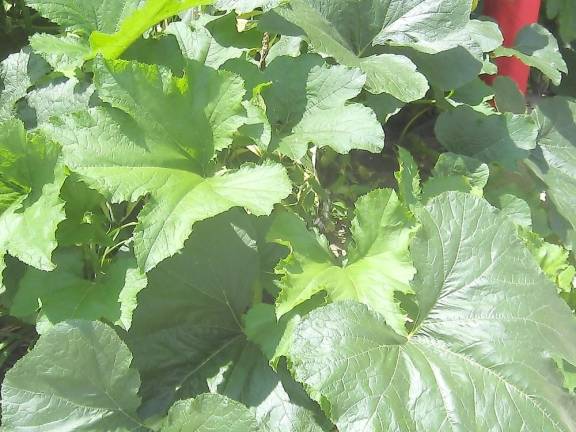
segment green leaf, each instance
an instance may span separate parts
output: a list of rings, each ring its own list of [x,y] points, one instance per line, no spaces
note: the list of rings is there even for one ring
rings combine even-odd
[[[409,206],[417,205],[420,200],[421,190],[420,177],[417,163],[416,162],[408,150],[400,147],[398,149],[399,171],[394,174],[397,181],[399,190],[399,195],[403,202]]]
[[[134,430],[139,424],[134,415],[140,402],[137,392],[140,383],[138,372],[130,367],[132,357],[128,349],[112,329],[103,323],[82,321],[71,321],[59,324],[40,337],[32,351],[27,354],[7,373],[2,386],[2,419],[4,428],[13,431],[61,432],[65,431]]]
[[[311,299],[299,305],[278,319],[277,319],[274,305],[260,303],[253,306],[244,317],[244,331],[248,340],[259,346],[265,356],[273,367],[277,368],[281,357],[286,356],[289,348],[292,344],[293,334],[294,330],[303,317],[307,315],[310,311],[326,303],[324,296],[320,295],[316,295]]]
[[[445,42],[452,39],[459,40],[459,33],[464,30],[469,21],[471,6],[470,2],[457,0],[426,0],[422,1],[412,0],[407,1],[393,0],[374,0],[372,5],[382,7],[382,12],[377,15],[379,20],[378,24],[383,25],[378,35],[374,38],[373,43],[382,45],[387,43],[412,46],[422,49],[438,52],[459,45]],[[371,14],[371,10],[365,10],[364,14]]]
[[[61,190],[61,197],[65,202],[65,208],[66,218],[59,226],[56,234],[59,246],[62,247],[93,244],[110,247],[114,246],[115,242],[112,235],[108,233],[110,226],[109,216],[102,210],[107,208],[105,198],[98,192],[90,188],[75,175],[68,176]]]
[[[0,122],[13,118],[15,113],[14,106],[17,101],[26,95],[27,89],[31,86],[46,73],[48,68],[45,62],[38,56],[22,50],[20,53],[11,54],[0,63]]]
[[[357,69],[351,69],[341,65],[327,66],[320,57],[315,55],[303,55],[295,58],[284,56],[276,59],[261,73],[256,66],[244,61],[229,62],[226,67],[235,72],[240,73],[245,80],[249,91],[261,84],[271,82],[262,92],[273,134],[273,144],[279,151],[295,160],[301,159],[305,155],[309,142],[319,147],[330,147],[339,153],[348,153],[353,149],[360,149],[376,153],[382,150],[384,143],[384,132],[372,110],[358,103],[353,103],[349,101],[360,93],[367,77]]]
[[[408,102],[422,98],[428,90],[426,79],[417,71],[415,66],[407,57],[391,54],[370,55],[371,47],[375,37],[382,31],[385,23],[401,23],[403,15],[416,8],[414,2],[404,6],[400,1],[395,6],[380,0],[369,1],[367,5],[339,0],[331,3],[329,8],[318,0],[294,0],[290,2],[291,8],[279,8],[275,10],[292,23],[302,28],[311,44],[317,52],[334,57],[341,65],[360,68],[366,75],[366,88],[373,93],[387,93],[404,102]],[[358,25],[358,20],[362,20],[363,25]],[[379,13],[372,13],[377,9]]]
[[[428,44],[394,48],[388,51],[409,57],[416,65],[419,71],[425,75],[431,85],[442,90],[451,90],[461,87],[477,78],[482,71],[486,52],[491,52],[502,44],[503,38],[496,23],[487,21],[471,20],[461,30],[453,33],[448,33],[444,39]]]
[[[177,14],[193,7],[211,3],[212,0],[146,0],[143,6],[139,8],[119,22],[115,33],[96,31],[90,35],[90,44],[93,56],[100,54],[107,59],[113,59],[117,58],[137,39],[147,30],[158,23]]]
[[[143,2],[143,0],[129,0],[124,2],[120,2],[105,0],[92,0],[88,2],[83,0],[26,0],[26,4],[30,7],[39,11],[42,16],[70,31],[81,35],[86,38],[94,31],[99,31],[108,33],[112,33],[118,30],[119,23],[123,21],[137,9]]]
[[[34,51],[45,59],[55,71],[60,72],[69,77],[73,77],[76,70],[82,66],[85,60],[90,55],[90,48],[84,39],[74,34],[69,34],[62,36],[56,36],[48,34],[35,34],[30,39],[30,45]]]
[[[516,227],[481,199],[458,193],[448,193],[434,199],[419,215],[423,227],[411,248],[418,274],[414,286],[420,309],[415,328],[407,339],[397,335],[386,324],[384,318],[364,305],[351,302],[336,303],[311,312],[298,326],[289,355],[295,376],[321,404],[341,431],[372,431],[531,430],[570,431],[576,428],[572,414],[576,408],[576,399],[563,389],[564,381],[552,357],[564,359],[573,364],[576,360],[576,320],[532,259],[516,234]]]
[[[136,307],[136,296],[146,285],[146,278],[138,269],[135,261],[128,253],[121,253],[92,280],[86,278],[83,258],[80,251],[72,249],[57,253],[54,260],[58,268],[48,274],[34,269],[29,269],[21,281],[10,311],[15,317],[24,317],[34,314],[41,304],[41,309],[50,323],[56,324],[62,321],[74,319],[94,320],[105,319],[127,329],[131,326],[132,314]]]
[[[100,97],[122,111],[105,107],[92,109],[55,120],[48,130],[62,146],[67,164],[84,177],[89,185],[104,194],[113,202],[134,201],[149,193],[150,198],[141,212],[135,234],[134,246],[139,265],[146,272],[181,249],[196,222],[219,214],[233,207],[244,207],[256,215],[270,214],[274,204],[289,196],[291,185],[284,168],[278,164],[267,163],[261,166],[245,166],[235,172],[206,175],[206,166],[214,156],[214,150],[228,146],[239,126],[243,124],[241,99],[244,93],[242,82],[239,78],[226,72],[218,72],[197,63],[188,63],[183,78],[175,77],[166,69],[130,62],[117,61],[97,64],[96,81]]]
[[[516,114],[524,114],[526,111],[526,101],[524,96],[520,91],[515,81],[508,77],[504,76],[498,76],[495,80],[493,85],[494,89],[496,106],[500,112],[510,112]]]
[[[119,30],[120,25],[141,6],[144,0],[129,0],[122,2],[106,0],[93,0],[89,1],[79,0],[26,0],[27,5],[39,11],[41,15],[63,27],[68,33],[62,36],[56,36],[45,34],[36,34],[31,39],[32,48],[45,58],[56,71],[62,72],[69,76],[87,60],[92,55],[88,38],[94,32],[114,33]]]
[[[489,176],[489,166],[476,159],[452,153],[442,153],[439,158],[432,172],[433,176],[428,178],[423,187],[423,193],[424,201],[448,191],[453,191],[468,192],[481,197],[483,193],[484,188],[487,184]]]
[[[26,133],[21,122],[16,120],[0,123],[0,169],[2,173],[0,180],[0,270],[4,270],[3,256],[7,253],[29,265],[42,270],[51,270],[55,267],[51,260],[51,254],[57,245],[55,235],[57,226],[64,218],[63,203],[58,195],[65,178],[65,169],[60,160],[59,148],[40,133]]]
[[[46,123],[53,117],[85,110],[89,107],[90,102],[94,95],[94,86],[74,79],[70,79],[63,82],[54,82],[42,87],[38,87],[27,94],[26,99],[28,107],[31,109],[30,115],[23,115],[37,126]]]
[[[207,392],[224,394],[253,408],[259,421],[271,426],[271,430],[316,432],[320,430],[311,413],[300,401],[292,402],[292,396],[300,394],[290,387],[295,385],[288,376],[282,377],[273,371],[267,360],[254,345],[246,340],[240,318],[248,308],[260,277],[260,261],[252,219],[239,211],[232,211],[200,224],[196,227],[186,248],[178,256],[166,261],[148,274],[149,284],[140,294],[139,303],[127,339],[143,381],[141,392],[143,403],[141,412],[145,417],[163,413],[175,400],[192,397]],[[311,404],[301,389],[303,399]]]
[[[560,84],[562,77],[561,72],[568,73],[567,66],[562,57],[555,37],[544,27],[538,24],[532,24],[519,31],[513,48],[501,47],[495,51],[495,56],[514,56],[518,58],[527,65],[537,68],[545,75],[556,85]]]
[[[530,252],[546,276],[558,287],[560,291],[568,293],[572,290],[573,282],[576,275],[576,270],[573,266],[569,264],[569,252],[559,245],[552,244],[545,241],[537,234],[532,232],[527,229],[521,229],[520,234]]]
[[[534,112],[534,118],[539,127],[538,146],[539,152],[533,156],[534,163],[529,163],[529,167],[547,185],[547,194],[560,214],[568,221],[572,228],[576,230],[576,196],[575,192],[576,184],[576,103],[572,99],[561,97],[542,99]]]
[[[241,404],[223,396],[214,394],[203,394],[193,399],[177,402],[171,407],[162,429],[163,432],[213,432],[226,430],[228,432],[261,432],[262,430],[259,426],[254,414],[247,408]]]
[[[407,317],[395,299],[395,293],[411,293],[410,281],[415,274],[408,251],[408,245],[414,226],[413,218],[399,201],[394,191],[382,189],[374,191],[359,199],[356,205],[356,216],[352,224],[353,243],[349,249],[346,262],[341,266],[329,250],[326,240],[309,232],[302,220],[292,213],[277,213],[268,235],[268,240],[290,246],[291,254],[277,267],[277,272],[284,276],[281,281],[282,290],[277,300],[277,315],[281,317],[319,292],[325,291],[331,301],[353,299],[370,305],[384,315],[389,325],[402,334]]]
[[[203,26],[197,26],[193,29],[182,22],[174,22],[167,27],[166,32],[175,36],[182,52],[186,58],[198,61],[206,65],[217,69],[229,59],[240,57],[244,51],[240,48],[223,46],[215,39],[207,28]]]
[[[532,218],[530,206],[526,201],[512,194],[504,194],[497,196],[496,206],[501,209],[501,213],[505,215],[517,225],[521,227],[531,228],[532,224]]]
[[[531,149],[535,148],[538,131],[537,126],[530,116],[518,115],[507,113],[503,115],[486,115],[466,106],[459,106],[453,110],[444,112],[439,116],[435,128],[436,136],[443,146],[452,152],[475,158],[486,163],[497,162],[510,169],[514,169],[518,160],[527,158]]]

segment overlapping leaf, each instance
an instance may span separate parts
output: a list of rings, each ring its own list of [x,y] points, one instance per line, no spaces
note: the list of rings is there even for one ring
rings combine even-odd
[[[439,116],[435,128],[436,136],[443,146],[452,152],[475,158],[487,163],[496,162],[511,169],[515,168],[517,161],[529,157],[529,150],[535,149],[538,129],[534,121],[528,115],[516,115],[508,113],[501,115],[494,114],[488,115],[479,112],[468,106],[462,105],[453,110],[444,112]]]
[[[359,2],[308,0],[295,0],[290,2],[290,6],[275,9],[280,15],[303,30],[315,50],[333,57],[341,64],[362,69],[367,76],[366,88],[373,93],[387,93],[407,103],[423,97],[428,88],[426,80],[409,58],[404,55],[377,52],[372,46],[389,44],[407,46],[426,53],[436,53],[463,46],[482,57],[482,53],[490,50],[501,43],[501,36],[493,24],[469,21],[470,3],[466,1],[454,0],[400,1],[374,0]],[[286,31],[286,26],[279,26],[271,20],[271,29],[281,33]],[[495,39],[496,45],[486,48]]]
[[[483,163],[476,159],[465,156],[452,153],[443,153],[440,156],[432,172],[433,176],[428,179],[423,186],[423,197],[425,201],[444,192],[451,191],[457,191],[471,193],[478,196],[483,196],[483,190],[487,183],[489,178],[489,168],[487,164]]]
[[[43,313],[51,324],[73,319],[93,320],[104,319],[128,329],[131,324],[132,314],[137,305],[136,296],[146,285],[146,277],[141,274],[134,259],[127,253],[120,254],[92,280],[86,277],[82,255],[79,250],[64,250],[57,254],[54,260],[58,268],[50,273],[46,273],[30,268],[21,281],[10,310],[12,315],[18,317],[26,317],[34,314],[40,305]]]
[[[267,108],[268,119],[273,129],[273,146],[278,147],[281,152],[296,160],[303,157],[310,142],[319,147],[328,146],[340,153],[347,153],[353,149],[360,149],[376,152],[380,152],[384,144],[384,133],[372,110],[360,104],[348,102],[360,93],[366,78],[358,69],[352,69],[342,66],[327,66],[318,55],[303,55],[296,58],[284,56],[276,59],[261,73],[255,65],[242,61],[237,61],[226,64],[227,68],[241,74],[245,80],[249,91],[264,83],[272,83],[261,92]]]
[[[204,394],[193,399],[177,402],[171,407],[162,429],[163,432],[215,432],[225,430],[229,432],[260,432],[262,431],[253,413],[241,404],[223,396],[211,394]]]
[[[81,0],[26,0],[27,5],[37,10],[45,17],[58,24],[71,34],[59,36],[44,34],[35,34],[31,39],[31,44],[34,50],[43,56],[55,70],[63,72],[69,75],[85,61],[90,55],[89,36],[94,32],[113,33],[117,31],[120,24],[146,0],[129,0],[125,2],[120,2],[105,0],[96,0],[88,2]]]
[[[132,62],[116,61],[108,63],[99,62],[96,69],[96,81],[100,97],[118,109],[102,107],[60,118],[49,127],[50,132],[62,145],[67,164],[86,178],[87,182],[115,202],[134,201],[147,194],[151,197],[140,214],[135,236],[134,248],[140,267],[147,271],[182,248],[195,222],[214,216],[236,206],[242,206],[259,215],[270,213],[274,204],[289,195],[291,185],[281,165],[244,166],[238,172],[207,176],[207,167],[216,150],[230,145],[234,132],[244,123],[241,101],[244,93],[242,80],[230,73],[218,72],[197,63],[188,63],[183,77],[179,78],[162,68]]]
[[[85,110],[89,107],[90,102],[95,90],[93,85],[81,82],[73,78],[63,82],[53,82],[45,86],[37,88],[29,92],[26,96],[26,100],[27,106],[20,109],[20,115],[26,120],[27,126],[34,127],[47,122],[51,117],[63,115]]]
[[[36,34],[31,39],[31,44],[34,50],[45,57],[53,68],[70,76],[88,59],[100,54],[106,58],[113,59],[118,57],[147,30],[161,21],[193,7],[209,3],[209,0],[129,0],[125,2],[102,0],[97,0],[88,2],[80,0],[27,0],[27,4],[38,11],[45,17],[60,25],[70,33],[60,36],[45,34]]]
[[[59,197],[60,190],[65,178],[65,170],[61,162],[58,146],[39,133],[27,134],[21,122],[16,120],[0,123],[0,168],[2,172],[0,179],[0,274],[4,269],[4,255],[8,253],[27,264],[42,270],[50,270],[54,268],[50,257],[57,245],[55,235],[58,224],[64,219],[63,203]]]
[[[7,374],[2,386],[2,415],[3,427],[12,431],[51,432],[135,430],[140,426],[135,417],[140,400],[137,394],[140,382],[138,372],[131,368],[132,355],[113,330],[101,322],[71,321],[58,324],[42,336],[32,351],[22,358]]]
[[[235,10],[238,14],[247,13],[259,8],[266,10],[271,8],[275,6],[281,2],[278,0],[216,0],[214,5],[217,9],[230,11],[231,10]]]
[[[213,0],[147,0],[138,8],[133,11],[117,24],[115,32],[111,34],[109,32],[95,31],[90,36],[90,45],[92,49],[92,55],[100,54],[105,58],[110,59],[114,59],[118,57],[139,37],[147,30],[156,24],[179,13],[196,6],[208,4]]]
[[[533,24],[521,30],[518,34],[513,48],[503,47],[498,48],[495,53],[496,56],[514,56],[518,58],[528,65],[538,69],[549,78],[556,85],[560,84],[562,77],[562,72],[567,73],[567,66],[561,55],[556,39],[547,29],[538,24]]]
[[[353,431],[374,431],[529,430],[576,431],[576,424],[572,414],[576,408],[576,399],[563,389],[564,381],[555,363],[558,358],[576,365],[576,320],[562,300],[555,295],[555,288],[542,273],[516,235],[516,227],[481,199],[458,193],[448,193],[434,199],[419,215],[423,227],[411,249],[419,273],[414,285],[420,311],[416,319],[416,326],[408,338],[397,335],[386,324],[384,318],[366,306],[352,302],[337,303],[312,312],[298,325],[289,356],[297,379],[306,384],[314,398],[320,401],[340,430]]]
[[[576,182],[576,102],[568,98],[557,97],[542,100],[534,113],[534,117],[539,127],[538,144],[539,151],[534,156],[535,163],[530,164],[531,168],[546,184],[550,198],[559,212],[570,224],[574,231],[576,227]]]
[[[141,294],[128,339],[143,380],[141,392],[143,398],[142,415],[147,416],[165,412],[174,401],[207,392],[224,394],[253,408],[259,421],[275,430],[317,432],[321,430],[309,407],[313,406],[301,389],[295,390],[296,386],[288,375],[282,376],[273,371],[266,359],[255,345],[247,341],[243,331],[242,316],[251,303],[260,276],[259,259],[255,241],[256,235],[249,217],[233,211],[198,225],[183,253],[163,263],[149,274],[149,285]]]
[[[15,113],[15,105],[17,101],[26,95],[28,88],[47,72],[48,67],[44,61],[39,57],[26,51],[19,52],[9,56],[0,63],[0,121],[4,121],[13,118]]]
[[[394,296],[398,292],[406,294],[412,292],[409,283],[415,273],[408,251],[408,245],[414,225],[412,217],[399,201],[393,190],[376,190],[359,199],[356,205],[356,217],[352,224],[353,241],[344,264],[340,265],[330,250],[325,239],[308,231],[303,221],[292,213],[278,213],[268,235],[269,241],[286,244],[292,252],[276,270],[284,276],[281,281],[282,290],[277,299],[277,315],[282,316],[321,291],[325,291],[331,301],[352,299],[368,304],[385,316],[388,323],[400,333],[405,333],[404,326],[407,318]]]
[[[367,75],[366,86],[373,93],[387,93],[405,102],[422,98],[428,89],[426,78],[416,70],[415,66],[407,57],[390,54],[367,55],[376,36],[383,31],[384,22],[393,21],[391,16],[395,8],[378,0],[360,3],[354,3],[339,1],[329,3],[313,0],[298,0],[290,2],[290,7],[276,9],[282,16],[302,29],[316,51],[333,57],[341,64],[351,67],[358,67]],[[410,5],[402,6],[395,17],[402,23],[401,16],[415,7],[412,1]],[[284,29],[272,27],[272,30],[282,33]],[[358,19],[363,21],[363,26],[357,26]],[[403,33],[399,29],[397,35]]]

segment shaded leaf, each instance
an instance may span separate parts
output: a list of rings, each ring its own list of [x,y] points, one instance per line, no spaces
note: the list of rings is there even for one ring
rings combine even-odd
[[[365,431],[496,430],[575,430],[572,413],[576,407],[576,400],[564,390],[562,378],[550,353],[573,364],[576,359],[576,320],[532,259],[528,251],[517,237],[515,226],[481,199],[457,193],[448,193],[434,199],[419,215],[423,227],[412,247],[418,277],[414,285],[420,308],[415,327],[409,338],[398,336],[386,325],[384,318],[364,305],[352,302],[340,302],[312,312],[298,325],[290,355],[296,379],[306,385],[314,399],[319,400],[341,431]]]
[[[121,253],[92,280],[85,275],[84,260],[79,250],[66,250],[56,254],[54,261],[58,268],[48,274],[34,269],[29,269],[21,281],[10,311],[15,317],[25,317],[36,312],[39,306],[51,324],[73,319],[93,320],[104,319],[128,329],[131,324],[132,314],[136,307],[136,296],[146,285],[146,277],[139,271],[135,260],[126,253]]]
[[[531,149],[535,148],[538,131],[537,126],[530,116],[516,115],[508,113],[501,115],[486,115],[466,106],[459,106],[453,110],[444,112],[439,116],[435,128],[435,135],[445,148],[452,152],[475,158],[487,163],[496,162],[506,167],[514,169],[518,160],[527,158]]]
[[[85,178],[88,184],[107,196],[112,202],[133,201],[149,193],[151,197],[141,212],[135,234],[134,246],[139,265],[145,272],[180,250],[196,222],[216,215],[236,206],[245,207],[258,216],[270,213],[274,204],[289,195],[291,186],[284,168],[278,164],[267,163],[261,166],[245,166],[235,172],[211,176],[206,174],[206,169],[216,150],[230,145],[233,135],[244,122],[241,102],[244,92],[241,79],[226,72],[218,72],[197,63],[188,63],[183,78],[176,77],[164,69],[132,62],[117,61],[98,64],[96,74],[99,96],[120,110],[104,107],[92,109],[54,120],[48,131],[62,145],[67,164]]]

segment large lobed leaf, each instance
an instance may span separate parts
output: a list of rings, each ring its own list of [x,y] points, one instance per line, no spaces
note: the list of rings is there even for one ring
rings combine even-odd
[[[11,431],[47,432],[136,430],[139,424],[135,414],[140,402],[137,392],[140,383],[138,372],[130,367],[132,357],[128,349],[121,341],[112,328],[102,323],[83,321],[69,321],[57,325],[42,336],[32,351],[25,356],[7,373],[2,385],[2,415],[3,427]]]
[[[341,265],[329,249],[325,239],[308,231],[304,222],[297,216],[291,213],[280,213],[276,215],[268,234],[269,241],[285,244],[290,248],[290,255],[277,267],[277,272],[283,275],[280,283],[282,290],[277,299],[277,313],[279,318],[323,290],[333,302],[350,298],[369,305],[384,315],[390,326],[400,333],[405,333],[404,326],[407,318],[394,296],[398,293],[410,294],[411,290],[409,283],[415,272],[408,251],[408,246],[414,227],[413,218],[399,201],[393,190],[376,190],[358,200],[356,204],[356,217],[352,224],[353,243],[349,249],[346,263]]]
[[[180,251],[196,222],[216,215],[236,206],[243,206],[256,215],[269,214],[274,204],[287,196],[292,188],[284,167],[271,163],[260,166],[246,166],[235,172],[210,176],[206,170],[216,151],[231,144],[233,135],[244,122],[241,100],[244,94],[242,79],[227,72],[219,72],[194,62],[187,63],[183,78],[175,77],[165,69],[133,62],[119,61],[108,62],[98,61],[95,78],[99,96],[118,109],[102,107],[58,118],[46,129],[62,146],[67,165],[86,178],[87,182],[115,202],[134,201],[147,194],[151,196],[140,214],[134,246],[139,265],[145,271],[149,271],[164,259]]]
[[[180,255],[164,262],[148,274],[150,284],[142,292],[127,339],[143,381],[141,391],[143,402],[140,412],[144,417],[162,414],[176,401],[208,392],[226,395],[252,408],[259,422],[273,430],[292,432],[321,432],[321,427],[314,414],[315,406],[287,373],[275,372],[255,345],[246,340],[242,323],[242,316],[252,301],[260,276],[260,265],[255,232],[250,218],[238,211],[232,211],[199,224],[192,235],[189,243]]]
[[[418,272],[414,287],[420,310],[413,330],[408,337],[399,336],[387,326],[383,317],[366,306],[352,302],[341,302],[313,311],[297,327],[289,356],[297,380],[303,382],[341,431],[461,431],[481,430],[502,431],[539,430],[568,432],[576,430],[575,416],[576,399],[563,388],[563,379],[556,365],[557,358],[576,365],[576,320],[516,235],[516,227],[481,199],[459,193],[447,193],[435,198],[419,215],[422,227],[411,249]]]

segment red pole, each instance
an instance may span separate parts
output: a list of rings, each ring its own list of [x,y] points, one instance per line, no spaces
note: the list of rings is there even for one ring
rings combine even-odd
[[[504,46],[512,47],[519,31],[526,26],[538,21],[541,0],[485,0],[484,5],[484,14],[491,17],[495,18],[499,25],[504,37]],[[521,92],[526,94],[530,70],[529,67],[525,65],[519,60],[513,57],[503,57],[495,59],[499,70],[498,75],[507,76],[516,82]],[[490,77],[486,80],[490,83],[493,83],[494,77]]]

